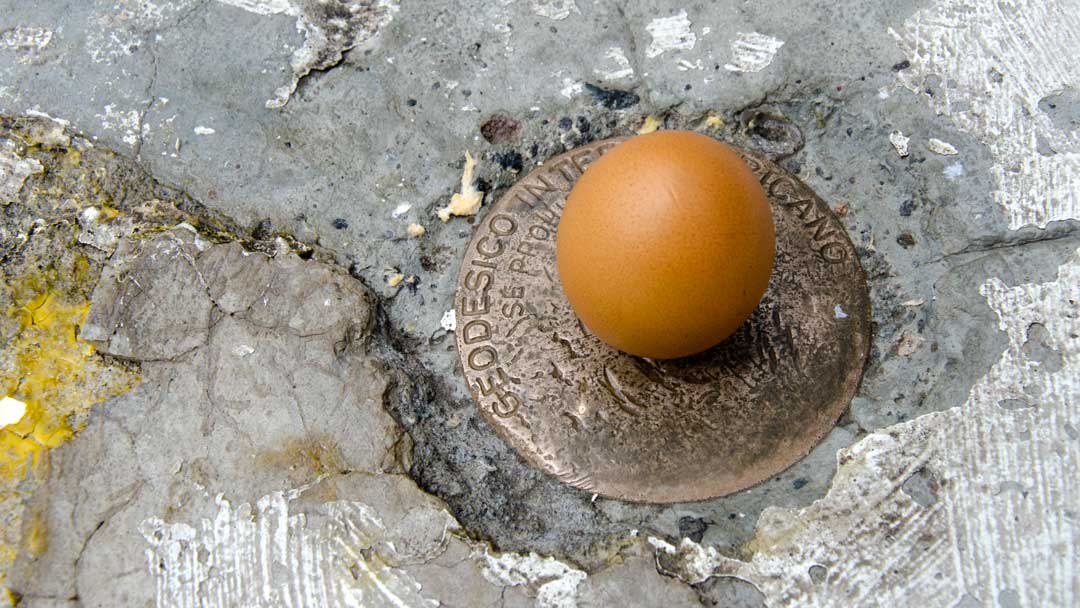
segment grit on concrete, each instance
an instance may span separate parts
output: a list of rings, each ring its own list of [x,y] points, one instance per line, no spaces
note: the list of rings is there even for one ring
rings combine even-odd
[[[5,309],[16,310],[29,300],[25,278],[36,267],[90,269],[50,280],[65,298],[91,303],[80,335],[107,369],[138,370],[142,383],[74,420],[75,437],[46,453],[3,507],[13,549],[6,584],[29,605],[416,605],[420,606],[793,605],[1068,606],[1080,598],[1080,487],[1073,481],[1080,462],[1080,320],[1080,64],[1080,7],[1075,0],[693,3],[664,0],[337,0],[138,0],[30,2],[0,0],[0,115],[31,117],[4,121],[0,149]],[[435,213],[459,186],[466,151],[474,157],[486,203],[543,159],[592,139],[632,133],[646,125],[697,130],[771,155],[813,187],[842,216],[870,277],[876,330],[869,369],[848,414],[810,456],[769,482],[720,500],[665,506],[621,503],[569,489],[527,466],[475,413],[442,317],[451,307],[457,266],[479,215],[441,222]],[[22,326],[7,313],[0,329],[10,351]]]

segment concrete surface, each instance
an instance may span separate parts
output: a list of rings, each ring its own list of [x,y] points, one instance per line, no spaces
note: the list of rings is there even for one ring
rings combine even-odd
[[[31,605],[146,603],[161,605],[383,605],[697,605],[1073,605],[1079,595],[1080,495],[1069,474],[1080,464],[1077,313],[1080,138],[1077,4],[1071,0],[791,3],[547,0],[457,2],[256,0],[129,0],[31,3],[0,0],[0,114],[31,117],[5,121],[0,137],[4,292],[5,387],[79,352],[81,408],[47,410],[72,430],[33,452],[35,465],[5,462],[5,584]],[[523,171],[569,146],[646,127],[695,129],[769,154],[797,173],[842,215],[870,278],[877,329],[870,367],[849,413],[813,454],[773,480],[724,499],[665,507],[612,502],[569,489],[528,467],[474,413],[442,320],[474,217],[436,218],[460,184],[466,151],[476,157],[479,186],[490,202]],[[44,295],[66,304],[78,336],[44,359],[21,356],[41,341],[18,313]]]

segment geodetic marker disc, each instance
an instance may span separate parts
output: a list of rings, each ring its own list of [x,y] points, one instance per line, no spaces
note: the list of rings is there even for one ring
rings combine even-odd
[[[678,360],[654,361],[616,351],[588,332],[576,318],[560,287],[555,260],[555,235],[566,195],[587,166],[623,139],[594,142],[554,157],[517,182],[488,212],[470,242],[458,278],[455,300],[458,348],[466,380],[483,415],[525,459],[564,482],[589,492],[623,500],[664,503],[701,500],[739,491],[780,472],[808,453],[831,430],[857,390],[870,345],[870,301],[864,273],[844,228],[826,204],[795,177],[762,156],[740,151],[768,193],[777,230],[777,257],[768,289],[755,314],[730,339],[702,354]]]

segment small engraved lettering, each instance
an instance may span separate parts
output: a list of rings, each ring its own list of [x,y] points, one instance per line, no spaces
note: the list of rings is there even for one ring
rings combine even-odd
[[[533,238],[540,241],[548,240],[551,236],[551,231],[547,228],[538,224],[536,224],[529,227],[528,234]]]
[[[490,303],[490,299],[486,291],[479,298],[465,297],[463,300],[463,309],[461,314],[464,316],[477,316],[485,314],[489,311]]]
[[[534,212],[534,216],[543,222],[554,227],[558,225],[561,215],[561,213],[554,211],[546,205],[544,205]]]
[[[494,269],[498,268],[497,264],[483,260],[473,259],[470,264],[487,268]]]
[[[492,333],[491,326],[488,322],[481,319],[475,319],[468,322],[461,330],[463,340],[465,344],[473,344],[479,342],[490,340]]]
[[[798,187],[793,178],[781,176],[767,184],[767,189],[770,195],[774,197],[782,197],[785,202],[795,198],[798,192]]]
[[[486,258],[491,259],[499,257],[504,252],[504,245],[501,241],[484,236],[477,240],[475,250]],[[490,249],[484,244],[490,242],[495,242],[494,248]]]
[[[488,270],[478,271],[470,269],[466,274],[463,281],[466,288],[470,290],[479,291],[486,291],[490,285],[494,282],[494,276],[492,272]]]
[[[848,251],[840,242],[830,242],[823,245],[819,252],[825,261],[834,264],[844,263],[848,258]]]
[[[510,217],[502,213],[493,215],[488,224],[491,231],[497,236],[504,237],[512,235],[517,230],[517,223]]]
[[[562,178],[567,182],[568,186],[572,186],[577,179],[579,175],[576,171],[576,167],[569,159],[565,159],[553,165],[553,169],[558,171]]]
[[[596,149],[599,155],[605,154],[620,143],[622,141],[616,141],[612,142],[607,142],[599,144]]]
[[[537,175],[536,180],[539,184],[535,183],[531,183],[527,180],[522,183],[523,188],[536,199],[537,203],[541,201],[544,194],[551,192],[556,192],[557,188],[543,175]]]
[[[525,268],[525,258],[515,258],[510,260],[508,267],[509,271],[517,273],[531,275]]]
[[[482,371],[488,369],[498,361],[498,354],[492,346],[488,345],[483,345],[469,352],[466,358],[467,363],[470,369],[474,371]]]
[[[476,379],[476,384],[482,397],[495,396],[497,400],[491,404],[493,413],[500,417],[509,417],[515,413],[522,403],[520,397],[508,389],[509,379],[507,373],[499,366],[487,379],[481,377]]]
[[[527,257],[531,257],[535,258],[541,256],[542,252],[537,250],[534,244],[526,240],[522,240],[514,247],[514,251]]]
[[[503,304],[501,311],[504,316],[509,319],[512,319],[524,313],[526,309],[520,301],[515,301],[517,302]]]
[[[814,209],[814,202],[810,199],[802,199],[784,203],[785,208],[796,208],[796,216],[806,221],[807,215],[811,215]]]
[[[815,219],[804,223],[805,227],[815,229],[812,239],[815,241],[823,241],[832,236],[836,235],[836,230],[828,220],[828,216],[822,215]]]
[[[583,174],[587,168],[595,159],[591,151],[586,150],[586,151],[574,154],[570,157],[576,167],[579,174]]]
[[[511,338],[519,327],[526,321],[530,318],[530,315],[525,315],[518,319],[514,324],[508,331],[505,336],[507,339]],[[517,357],[521,352],[520,348],[509,363],[513,364]]]

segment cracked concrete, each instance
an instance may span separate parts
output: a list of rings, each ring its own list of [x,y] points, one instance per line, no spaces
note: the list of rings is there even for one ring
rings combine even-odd
[[[301,485],[314,477],[346,471],[401,472],[400,456],[408,453],[398,426],[380,406],[387,380],[376,364],[361,356],[362,344],[348,338],[368,323],[369,305],[355,280],[283,251],[272,258],[262,281],[247,269],[263,263],[264,254],[230,255],[229,245],[201,244],[192,230],[177,228],[131,246],[122,241],[101,276],[82,335],[98,344],[98,352],[141,363],[143,384],[111,402],[80,432],[79,439],[50,453],[49,474],[30,509],[39,513],[49,537],[48,548],[37,558],[16,564],[11,584],[27,596],[79,597],[87,605],[135,602],[137,590],[127,591],[124,581],[144,573],[144,559],[137,547],[119,548],[126,538],[141,546],[135,528],[117,526],[117,522],[138,522],[161,513],[181,518],[206,507],[198,499],[221,495],[227,500],[254,501],[264,494]],[[213,291],[245,303],[241,311],[226,312],[213,304]],[[168,441],[144,430],[159,425],[168,429]],[[81,583],[85,575],[102,582],[115,579],[114,586]],[[86,498],[86,488],[93,487],[100,500]]]
[[[139,366],[142,385],[93,409],[87,427],[55,452],[44,490],[26,489],[27,518],[60,529],[45,552],[64,576],[32,577],[54,566],[22,557],[10,580],[34,579],[26,597],[77,598],[92,605],[110,588],[101,573],[119,576],[118,590],[165,605],[151,586],[171,580],[142,561],[142,551],[224,551],[200,523],[249,512],[310,517],[311,525],[286,525],[299,548],[316,546],[356,517],[329,510],[336,501],[365,504],[389,522],[399,507],[373,504],[365,482],[342,482],[352,496],[329,496],[346,469],[405,486],[404,472],[453,514],[459,541],[406,573],[434,598],[453,605],[456,581],[477,581],[472,606],[619,602],[620,580],[642,585],[634,601],[767,605],[878,603],[1068,605],[1080,591],[1062,566],[1075,563],[1076,513],[1063,479],[1045,473],[1077,455],[1075,387],[1063,381],[1076,367],[1067,290],[1078,247],[1076,89],[1074,17],[1066,0],[1013,0],[992,5],[936,0],[869,6],[856,2],[808,5],[681,4],[664,0],[340,3],[363,8],[332,24],[313,2],[267,0],[22,3],[0,1],[0,113],[47,113],[68,121],[87,138],[44,118],[5,120],[0,160],[5,308],[25,301],[11,289],[42,258],[66,270],[86,255],[88,276],[65,284],[65,297],[95,302],[81,336],[97,340],[108,364]],[[473,155],[486,204],[537,163],[580,142],[637,131],[649,116],[661,128],[690,128],[764,152],[794,171],[839,212],[870,278],[876,331],[870,367],[848,414],[811,456],[769,482],[724,499],[665,507],[619,503],[573,491],[529,468],[474,414],[443,319],[473,218],[437,219],[461,179],[463,153]],[[543,577],[507,587],[488,582],[483,552],[516,551],[510,573],[528,563],[563,573],[545,593]],[[683,561],[649,571],[647,536],[676,548]],[[973,487],[972,455],[994,455],[995,483]],[[968,429],[993,448],[934,439],[948,428]],[[340,426],[345,402],[366,415],[371,434]],[[150,516],[173,543],[155,545],[138,531]],[[854,531],[831,508],[850,504],[867,525]],[[1016,304],[1022,294],[1056,294],[1047,309]],[[907,157],[898,156],[888,138],[896,130],[910,137]],[[326,311],[297,304],[296,293],[331,302]],[[83,451],[117,473],[71,462]],[[927,547],[962,557],[918,560]],[[109,147],[138,160],[138,166],[108,159]],[[5,316],[2,335],[9,344],[19,325]],[[435,500],[412,488],[404,502]],[[390,287],[386,273],[416,278]]]

